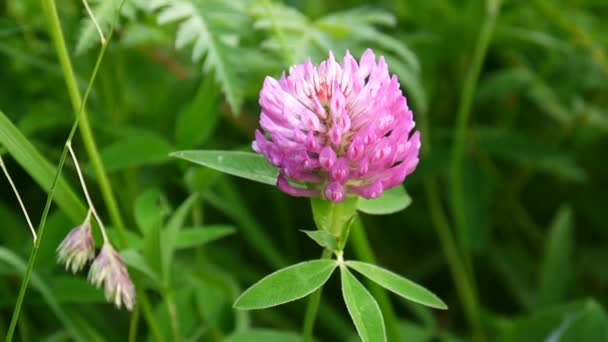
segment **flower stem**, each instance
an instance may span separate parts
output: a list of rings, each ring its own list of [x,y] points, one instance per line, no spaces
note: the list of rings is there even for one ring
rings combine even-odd
[[[128,342],[135,342],[137,339],[137,334],[139,319],[139,307],[138,309],[139,304],[137,304],[135,310],[134,310],[130,320],[128,338]]]
[[[456,289],[462,302],[466,316],[473,329],[474,341],[485,341],[476,290],[472,284],[472,280],[466,270],[466,267],[458,250],[456,242],[451,232],[447,218],[442,208],[436,181],[433,179],[429,179],[424,182],[424,187],[431,216],[431,219],[440,241],[444,255],[456,286]]]
[[[179,323],[177,311],[173,294],[171,288],[165,288],[164,295],[165,299],[168,313],[170,321],[171,329],[173,337],[173,341],[176,342],[181,341],[181,338],[179,330]]]
[[[103,238],[104,244],[109,242],[107,234],[106,229],[100,217],[97,212],[89,194],[84,177],[81,171],[78,161],[74,152],[71,146],[71,142],[67,141],[66,146],[69,153],[74,163],[83,192],[85,195],[86,200],[89,207],[89,212],[92,212],[98,224]]]
[[[469,240],[467,236],[463,182],[463,164],[467,131],[476,87],[493,32],[500,7],[500,0],[488,0],[486,13],[475,48],[472,62],[463,85],[458,110],[454,143],[452,149],[452,156],[450,168],[450,189],[452,216],[453,216],[462,258],[457,257],[458,251],[451,235],[447,221],[443,215],[437,195],[436,183],[429,180],[425,182],[425,186],[433,220],[437,229],[438,234],[465,307],[465,311],[473,327],[474,336],[475,340],[483,340],[483,331],[481,323],[478,302],[475,294],[473,265],[470,251]]]
[[[41,0],[42,9],[48,22],[50,33],[57,53],[61,63],[69,94],[77,115],[66,142],[71,142],[81,119],[86,118],[84,114],[84,108],[105,53],[114,28],[113,24],[108,38],[101,48],[82,100],[81,100],[73,70],[70,62],[54,0]],[[67,144],[62,152],[55,177],[49,191],[38,229],[38,237],[31,252],[19,293],[6,338],[7,342],[12,341],[25,295],[37,256],[55,190],[68,154]],[[138,290],[137,294],[145,317],[155,339],[161,342],[162,338],[146,295],[144,291]],[[120,219],[114,222],[118,225],[122,223],[118,210],[113,210],[114,214]],[[126,236],[123,225],[122,239],[126,242]]]
[[[15,306],[5,341],[9,342],[12,341],[17,324],[27,288],[33,271],[41,241],[45,230],[46,222],[54,194],[56,188],[64,165],[68,154],[67,144],[62,152],[56,173],[50,188],[38,228],[38,235],[31,252]],[[98,55],[96,63],[88,83],[79,111],[83,110],[83,106],[87,99],[100,66],[107,47],[107,45],[103,45]],[[43,10],[49,21],[51,27],[56,27],[61,36],[61,31],[59,25],[59,20],[56,14],[56,10],[54,3],[43,0],[42,3]],[[74,122],[67,139],[68,142],[72,140],[78,126],[80,116],[77,115]],[[52,29],[54,33],[56,30]]]
[[[467,271],[461,254],[458,250],[458,245],[454,236],[453,236],[447,216],[442,206],[436,179],[431,176],[424,180],[423,184],[427,202],[430,212],[432,224],[438,236],[445,259],[447,263],[459,297],[464,309],[465,316],[472,328],[475,341],[484,341],[484,335],[476,289],[472,280]],[[426,158],[431,154],[432,147],[431,142],[431,133],[429,117],[425,112],[420,117],[420,123],[421,131],[425,133],[421,136],[423,140],[422,144],[425,148],[421,151]]]
[[[388,341],[400,341],[396,314],[395,313],[390,301],[389,297],[384,289],[371,281],[368,281],[367,285],[370,291],[377,301],[383,315],[385,324],[387,331],[387,337]],[[365,262],[376,264],[376,259],[372,249],[360,218],[356,216],[351,228],[350,237],[354,252],[357,258],[358,259]]]
[[[87,12],[96,29],[97,30],[100,37],[100,41],[102,45],[106,45],[106,40],[102,31],[87,1],[88,0],[82,0],[83,4],[84,5]]]
[[[305,315],[303,327],[303,334],[302,332],[304,342],[310,342],[313,340],[313,336],[314,326],[320,302],[321,298],[322,291],[322,287],[321,287],[313,293],[309,298]],[[329,259],[332,254],[332,250],[324,249],[320,258],[321,259]]]
[[[467,236],[462,171],[467,133],[467,128],[471,113],[474,95],[479,77],[495,25],[500,5],[500,0],[488,0],[486,14],[475,48],[472,62],[463,85],[458,108],[454,141],[451,154],[450,181],[451,209],[460,246],[468,272],[473,273],[472,263],[470,253],[469,240]]]
[[[55,0],[42,0],[43,7],[49,26],[49,30],[59,61],[61,65],[72,106],[78,118],[80,131],[83,142],[99,184],[109,215],[117,230],[120,241],[123,246],[126,246],[126,229],[123,221],[107,175],[96,145],[92,132],[88,116],[84,108],[82,99],[79,92],[77,82],[61,28],[61,26],[56,7]],[[104,50],[108,45],[106,40],[106,43],[101,45]]]

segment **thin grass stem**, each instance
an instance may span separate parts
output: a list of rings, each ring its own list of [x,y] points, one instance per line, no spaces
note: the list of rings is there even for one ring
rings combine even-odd
[[[33,243],[35,244],[37,239],[37,235],[26,208],[16,187],[5,165],[1,156],[0,157],[0,167],[3,171],[16,197],[26,219],[28,225],[33,237]]]
[[[107,235],[106,229],[101,219],[96,210],[91,198],[84,178],[76,156],[71,146],[71,142],[67,141],[66,146],[69,153],[74,163],[81,186],[90,210],[98,223],[104,242],[105,243],[109,243],[109,239]]]

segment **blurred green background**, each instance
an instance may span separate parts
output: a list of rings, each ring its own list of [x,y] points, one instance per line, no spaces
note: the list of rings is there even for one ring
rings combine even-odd
[[[387,58],[390,71],[398,76],[423,137],[422,158],[417,171],[404,183],[414,202],[405,211],[385,217],[363,216],[362,221],[378,263],[427,287],[448,303],[449,311],[434,311],[391,297],[400,341],[466,341],[483,336],[490,341],[608,341],[608,230],[605,223],[608,218],[608,0],[476,0],[378,1],[174,0],[126,0],[87,104],[90,127],[97,143],[96,153],[87,148],[77,132],[74,143],[98,208],[110,226],[127,226],[127,244],[111,229],[139,287],[148,293],[150,316],[131,315],[106,304],[101,293],[87,284],[85,274],[71,275],[54,262],[54,250],[68,231],[84,220],[85,208],[73,163],[67,162],[52,208],[15,338],[25,341],[104,340],[173,340],[166,303],[174,302],[183,341],[297,341],[305,308],[305,301],[262,311],[236,312],[231,303],[244,288],[279,267],[318,257],[320,248],[298,231],[313,227],[308,201],[288,197],[274,188],[230,177],[168,157],[171,151],[190,149],[248,149],[259,117],[258,93],[265,75],[274,76],[309,57],[319,63],[331,49],[340,58],[348,48],[357,58],[368,47]],[[0,152],[36,224],[75,115],[42,7],[48,0],[2,0],[0,12]],[[26,223],[5,177],[0,177],[0,337],[6,333],[32,244]],[[81,94],[85,90],[100,48],[99,37],[79,0],[60,0],[56,5]],[[334,278],[325,287],[316,333],[319,341],[357,340],[345,309]],[[191,194],[200,194],[183,205],[182,231],[168,281],[157,280],[154,250],[165,223]],[[121,0],[89,0],[106,36]],[[118,211],[108,210],[108,196],[98,184],[99,172],[89,161],[98,152],[110,181]],[[158,324],[156,332],[147,324],[151,316]],[[347,250],[351,258],[361,257],[361,251]]]

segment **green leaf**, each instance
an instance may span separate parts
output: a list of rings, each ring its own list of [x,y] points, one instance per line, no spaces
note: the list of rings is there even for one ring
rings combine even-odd
[[[398,322],[399,338],[400,336],[401,341],[416,342],[427,342],[434,341],[435,329],[431,327],[426,327],[410,321],[403,320]]]
[[[172,153],[170,156],[183,159],[235,176],[271,185],[276,185],[278,170],[266,161],[263,156],[255,153],[238,151],[216,151],[210,150],[204,151],[180,151]]]
[[[322,247],[327,249],[333,251],[337,249],[337,241],[335,236],[324,230],[309,231],[307,230],[300,230]]]
[[[205,318],[206,323],[215,326],[221,326],[225,318],[226,312],[231,311],[232,304],[234,300],[230,290],[225,283],[216,279],[209,281],[195,278],[191,280],[194,293],[194,302],[196,310],[199,312],[200,316]],[[248,314],[248,312],[240,311],[234,314]]]
[[[572,210],[568,207],[561,207],[558,211],[552,223],[548,239],[545,245],[544,258],[540,268],[539,289],[538,298],[539,304],[544,305],[557,303],[563,296],[570,280],[570,272],[563,271],[570,269],[571,262],[572,236]]]
[[[126,264],[134,269],[139,271],[147,276],[153,280],[157,283],[159,282],[159,278],[157,273],[151,269],[146,260],[140,253],[135,250],[130,249],[119,252],[125,264]]]
[[[604,341],[608,340],[608,317],[600,304],[593,300],[586,300],[568,304],[548,307],[527,316],[512,320],[506,327],[500,335],[497,341],[504,342],[525,342],[546,341],[550,342],[561,341],[565,342],[588,341]]]
[[[248,310],[255,309],[262,309],[282,304],[302,298],[313,292],[324,284],[330,277],[337,265],[336,260],[330,260],[325,259],[304,262],[281,269],[267,276],[247,289],[235,302],[234,307],[238,309]]]
[[[135,202],[134,214],[137,225],[142,233],[145,235],[152,227],[159,226],[166,216],[170,214],[171,210],[168,205],[161,190],[157,188],[151,188],[146,190],[138,196]]]
[[[215,85],[215,81],[212,74],[208,74],[203,80],[193,100],[186,105],[179,113],[177,117],[175,136],[177,146],[184,149],[193,148],[200,144],[204,143],[211,135],[214,131],[219,120],[218,101],[219,103],[219,88]]]
[[[34,270],[30,277],[30,286],[38,291],[54,315],[66,328],[75,340],[80,341],[84,341],[88,340],[78,328],[70,316],[60,304],[55,297],[54,292],[48,287],[47,282],[45,282]],[[25,262],[20,257],[10,250],[0,246],[0,261],[9,265],[13,268],[23,277],[27,267]]]
[[[95,17],[95,19],[105,35],[109,33],[110,26],[119,8],[122,1],[120,0],[93,0],[92,3],[91,9]],[[100,36],[91,18],[87,13],[83,11],[86,15],[82,20],[81,26],[76,47],[76,54],[81,54],[91,48],[95,44],[100,44]]]
[[[469,246],[472,252],[479,253],[483,252],[489,244],[490,238],[490,219],[491,207],[493,199],[492,189],[494,188],[491,177],[484,171],[479,163],[469,158],[465,158],[462,165],[463,169],[461,177],[461,181],[463,188],[463,214],[465,225],[465,233],[466,245]]]
[[[237,223],[236,227],[241,230],[238,232],[243,235],[248,242],[260,255],[268,264],[274,268],[281,268],[288,264],[281,254],[281,250],[273,241],[258,221],[253,213],[248,207],[250,204],[246,202],[242,194],[236,186],[231,183],[233,181],[224,177],[218,181],[216,188],[218,192],[217,196],[210,191],[203,192],[203,196],[206,202],[233,220]]]
[[[226,342],[298,342],[303,340],[298,334],[294,333],[275,330],[265,329],[253,329],[234,333],[225,339]]]
[[[585,182],[588,177],[587,173],[567,151],[535,140],[529,136],[513,131],[508,131],[486,127],[480,127],[477,131],[479,140],[478,145],[493,156],[499,157],[511,161],[524,167],[532,167],[545,173],[551,174],[577,182]]]
[[[375,342],[387,340],[383,317],[379,307],[376,301],[373,297],[346,267],[341,267],[341,279],[343,296],[349,313],[355,325],[357,331],[363,342]]]
[[[103,162],[108,172],[114,172],[126,169],[147,165],[154,165],[163,163],[169,160],[168,155],[173,149],[171,145],[161,136],[149,133],[140,135],[130,136],[101,149],[100,154]]]
[[[162,232],[161,227],[163,222],[161,221],[154,220],[151,226],[150,225],[144,234],[143,245],[143,255],[146,262],[154,272],[154,273],[158,274],[163,275],[163,257],[162,236]]]
[[[412,203],[412,199],[406,191],[403,186],[398,186],[387,191],[379,198],[371,200],[367,200],[362,198],[359,201],[357,209],[363,213],[375,215],[383,215],[395,213],[405,209]]]
[[[52,292],[55,299],[60,303],[101,303],[105,302],[103,293],[97,289],[84,278],[80,278],[70,274],[71,275],[61,276],[55,275],[46,279],[47,284]]]
[[[234,234],[235,228],[231,226],[218,225],[216,226],[209,226],[180,230],[175,241],[175,249],[182,249],[191,248],[203,245],[222,238],[228,235]]]
[[[167,284],[169,279],[170,271],[170,267],[173,257],[175,249],[175,243],[179,232],[185,221],[187,215],[198,198],[198,193],[194,193],[187,198],[180,206],[169,220],[161,234],[162,240],[161,246],[162,260],[162,274]]]
[[[242,101],[241,83],[237,70],[237,66],[241,61],[238,51],[239,29],[243,27],[247,19],[245,15],[243,1],[230,1],[212,0],[201,2],[196,2],[188,0],[155,0],[150,3],[150,9],[159,10],[157,22],[161,25],[178,22],[175,45],[178,50],[192,44],[192,60],[196,62],[204,58],[203,71],[207,72],[213,71],[233,112],[238,114]]]
[[[0,111],[0,145],[4,146],[10,154],[41,187],[45,192],[49,191],[56,174],[56,168],[49,163],[42,155],[13,124],[4,113]],[[62,177],[60,178],[54,193],[53,201],[59,206],[74,223],[81,223],[86,214],[86,208]]]
[[[354,269],[379,285],[409,300],[428,306],[440,309],[447,309],[447,305],[435,295],[421,286],[405,278],[385,269],[372,264],[356,261],[347,261],[346,264],[349,267]]]

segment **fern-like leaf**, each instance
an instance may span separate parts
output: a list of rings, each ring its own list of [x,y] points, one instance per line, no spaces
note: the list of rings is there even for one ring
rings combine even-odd
[[[130,20],[134,19],[138,9],[144,8],[146,0],[124,0],[124,4],[120,7],[123,0],[89,0],[93,14],[106,38],[119,8],[121,12],[120,15]],[[76,53],[81,54],[86,52],[94,46],[100,43],[100,39],[99,34],[89,15],[85,11],[83,6],[84,16],[82,20],[79,34],[76,45]]]
[[[277,51],[288,60],[302,61],[310,55],[314,56],[320,52],[322,57],[326,54],[327,50],[342,46],[346,39],[351,46],[375,46],[393,53],[403,60],[408,66],[416,72],[420,69],[417,57],[404,43],[379,30],[378,26],[393,26],[397,23],[395,17],[386,11],[369,8],[357,8],[329,14],[316,20],[311,20],[296,9],[270,0],[256,0],[250,8],[250,15],[255,19],[254,28],[268,32],[270,37],[263,43],[264,47]],[[285,56],[293,53],[296,56]]]
[[[315,20],[310,19],[296,9],[270,0],[256,0],[249,8],[249,13],[254,19],[254,28],[268,34],[261,46],[282,56],[284,60],[290,64],[302,63],[309,56],[318,61],[327,57],[327,50],[332,50],[338,55],[348,48],[354,53],[358,50],[362,51],[368,47],[372,47],[380,54],[384,55],[390,62],[391,67],[399,76],[410,97],[414,102],[417,109],[423,112],[427,110],[427,102],[426,95],[419,76],[420,67],[418,59],[405,43],[380,30],[380,27],[393,27],[396,23],[396,19],[391,13],[381,10],[370,8],[356,8],[329,14]]]
[[[188,46],[192,47],[191,57],[194,63],[204,59],[203,68],[205,72],[213,71],[233,112],[238,114],[242,101],[242,93],[239,88],[239,80],[236,65],[240,62],[235,59],[239,57],[239,30],[246,20],[242,1],[201,0],[152,0],[149,5],[151,10],[157,11],[157,21],[160,26],[171,23],[177,23],[177,30],[175,42],[176,49],[182,49]]]

